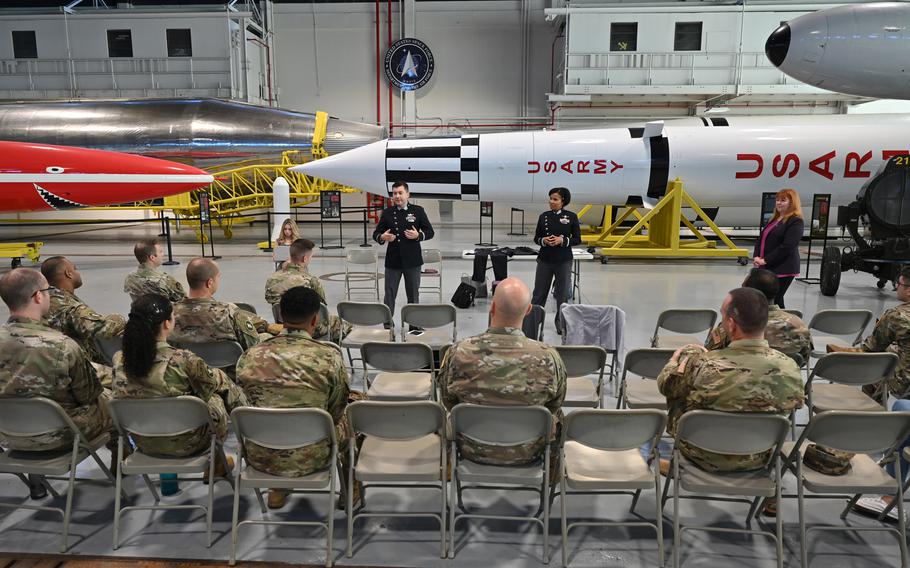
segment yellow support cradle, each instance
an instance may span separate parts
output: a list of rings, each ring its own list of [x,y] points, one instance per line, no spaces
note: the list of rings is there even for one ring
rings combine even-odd
[[[736,246],[684,189],[682,181],[678,178],[668,184],[668,191],[660,201],[649,210],[642,206],[630,206],[608,227],[598,234],[583,235],[583,239],[589,247],[599,247],[603,257],[622,257],[731,258],[748,259],[750,253],[746,249]],[[684,207],[692,208],[698,219],[705,223],[718,240],[709,240],[682,212]],[[620,224],[631,218],[638,219],[630,229],[620,228]],[[681,235],[680,230],[683,225],[693,233],[691,237]]]

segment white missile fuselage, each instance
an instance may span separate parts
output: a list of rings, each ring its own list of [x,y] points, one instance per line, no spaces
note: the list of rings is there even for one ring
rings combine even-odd
[[[841,116],[793,118],[793,124],[782,124],[778,117],[759,118],[700,119],[709,126],[683,126],[650,122],[645,128],[617,128],[588,130],[519,132],[470,135],[452,138],[385,140],[293,168],[299,171],[381,195],[389,195],[393,181],[407,181],[413,198],[496,201],[515,203],[544,203],[552,187],[570,188],[574,203],[625,205],[631,195],[652,203],[664,195],[668,182],[680,177],[688,191],[701,206],[759,206],[763,193],[792,187],[809,203],[813,194],[831,194],[834,205],[849,203],[884,161],[896,154],[910,154],[910,115],[851,115]]]

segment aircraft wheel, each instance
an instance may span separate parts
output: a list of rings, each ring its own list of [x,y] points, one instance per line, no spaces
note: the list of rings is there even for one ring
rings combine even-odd
[[[229,227],[227,227],[223,229],[223,233],[226,239],[231,239],[233,235],[233,230]]]
[[[737,259],[737,263],[741,266],[746,266],[750,260],[746,257],[740,257]]]
[[[836,295],[839,285],[841,277],[841,252],[839,248],[835,246],[827,246],[823,252],[820,270],[820,290],[823,295],[830,296]]]
[[[878,289],[884,289],[886,282],[885,280],[880,280],[878,281],[877,281],[876,285]]]
[[[11,268],[15,269],[21,266],[21,258],[16,257],[18,258],[13,258],[11,261]]]

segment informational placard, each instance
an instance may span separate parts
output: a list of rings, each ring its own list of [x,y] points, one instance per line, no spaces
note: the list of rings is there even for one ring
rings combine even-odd
[[[328,190],[320,192],[320,207],[321,217],[324,219],[341,219],[341,192],[336,190]]]
[[[830,194],[814,194],[811,220],[810,233],[811,238],[816,239],[823,239],[827,238],[828,232],[831,196]]]
[[[480,204],[481,209],[480,210],[480,217],[493,218],[493,201],[481,201]]]
[[[198,193],[199,212],[200,222],[202,224],[206,224],[211,222],[209,193],[203,191]]]
[[[761,214],[760,221],[760,231],[763,231],[765,227],[770,221],[773,216],[775,209],[776,196],[777,192],[766,192],[762,194]]]

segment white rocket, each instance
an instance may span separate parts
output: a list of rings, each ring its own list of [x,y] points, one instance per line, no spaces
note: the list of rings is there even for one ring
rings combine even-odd
[[[652,122],[641,128],[495,133],[443,138],[383,140],[291,169],[381,195],[388,195],[395,180],[408,182],[412,197],[544,204],[549,189],[560,186],[570,188],[574,203],[622,205],[631,197],[653,202],[663,196],[669,181],[680,177],[691,195],[703,206],[759,206],[762,193],[793,187],[807,204],[815,193],[831,193],[834,206],[852,201],[861,187],[885,160],[894,155],[910,153],[910,115],[881,114],[836,116],[699,118],[670,123]]]

